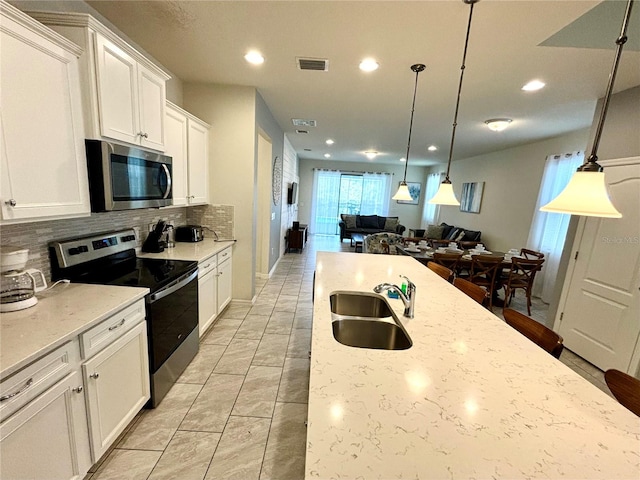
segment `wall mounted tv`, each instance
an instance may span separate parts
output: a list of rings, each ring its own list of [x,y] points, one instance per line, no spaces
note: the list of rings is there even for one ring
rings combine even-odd
[[[290,185],[290,186],[288,190],[288,204],[296,204],[297,202],[298,190],[298,183],[294,182]]]

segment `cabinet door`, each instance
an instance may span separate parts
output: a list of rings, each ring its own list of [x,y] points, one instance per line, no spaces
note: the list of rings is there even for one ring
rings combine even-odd
[[[217,280],[217,269],[215,268],[202,277],[198,279],[198,300],[199,334],[201,338],[204,333],[211,324],[217,315],[217,290],[216,286]]]
[[[2,220],[25,220],[44,217],[89,215],[90,209],[84,143],[78,61],[75,55],[10,18],[1,16],[0,42],[2,53],[0,57],[0,200]]]
[[[208,185],[209,181],[208,174],[208,128],[189,118],[188,123],[188,129],[189,183],[189,196],[190,204],[204,204],[208,203]]]
[[[117,46],[99,34],[96,34],[96,59],[98,87],[98,98],[101,134],[106,137],[121,140],[126,142],[140,144],[140,132],[138,112],[137,73],[137,64],[133,58]]]
[[[77,370],[63,379],[20,410],[0,425],[0,479],[74,479],[81,480],[91,465],[84,396],[82,392],[82,378]]]
[[[165,151],[164,138],[165,103],[166,101],[165,80],[159,77],[139,63],[137,66],[138,76],[138,87],[141,145],[150,148],[162,151]]]
[[[142,322],[92,358],[83,365],[83,372],[87,394],[88,415],[93,461],[97,461],[144,405],[150,397],[149,375],[147,345],[146,322]]]
[[[165,153],[172,157],[172,175],[173,205],[187,205],[188,186],[187,141],[187,118],[182,114],[167,105],[165,120]]]
[[[217,311],[219,315],[225,307],[230,303],[232,296],[232,259],[230,258],[218,265],[218,283],[217,287],[218,305]]]

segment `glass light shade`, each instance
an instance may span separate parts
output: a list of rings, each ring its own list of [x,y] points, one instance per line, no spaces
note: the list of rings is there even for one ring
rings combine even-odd
[[[398,200],[411,201],[413,200],[410,194],[410,193],[407,185],[405,181],[401,182],[398,190],[394,196],[391,198],[394,200]]]
[[[604,172],[599,172],[579,171],[574,173],[570,181],[562,192],[552,201],[540,208],[541,211],[559,213],[565,213],[584,216],[602,217],[609,218],[621,218],[622,214],[614,207],[610,199],[605,180]]]
[[[512,121],[511,119],[505,119],[493,119],[485,121],[489,129],[500,132],[504,130],[509,126]]]
[[[453,187],[451,183],[445,183],[441,183],[437,192],[434,197],[429,200],[428,203],[433,204],[446,205],[459,206],[460,204],[455,195],[453,191]]]

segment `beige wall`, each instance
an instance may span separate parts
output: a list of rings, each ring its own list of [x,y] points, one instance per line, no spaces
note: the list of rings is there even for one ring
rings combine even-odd
[[[533,216],[546,159],[548,155],[565,153],[585,149],[588,137],[588,128],[560,137],[458,161],[452,163],[450,176],[456,195],[460,200],[463,182],[485,182],[480,214],[460,212],[459,207],[441,206],[439,223],[443,222],[482,232],[482,240],[488,248],[500,251],[506,251],[510,248],[520,248],[525,246]],[[433,168],[432,171],[440,171],[442,168]]]
[[[256,90],[251,87],[221,85],[184,83],[184,109],[212,125],[209,134],[210,184],[210,203],[235,205],[235,236],[238,241],[234,249],[233,272],[233,300],[251,301],[254,295],[255,286],[254,277],[256,257],[255,250],[256,241],[255,212],[256,192],[255,121]]]
[[[300,222],[306,224],[310,223],[313,181],[313,168],[320,168],[358,172],[387,172],[393,174],[391,195],[396,193],[399,182],[403,179],[404,171],[404,164],[392,165],[318,160],[311,160],[299,159],[299,175],[300,179],[298,203],[298,217]],[[410,165],[407,170],[407,182],[422,182],[422,191],[419,205],[398,204],[395,200],[390,200],[389,207],[389,216],[398,216],[400,223],[408,229],[419,228],[421,220],[424,199],[425,177],[426,167],[414,167]]]

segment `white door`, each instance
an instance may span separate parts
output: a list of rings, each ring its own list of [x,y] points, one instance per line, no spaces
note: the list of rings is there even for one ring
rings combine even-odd
[[[188,121],[188,152],[189,204],[193,205],[198,204],[206,204],[209,202],[208,183],[208,128],[189,118]]]
[[[173,205],[187,205],[188,186],[187,179],[188,166],[187,165],[187,118],[181,113],[169,106],[166,107],[165,127],[165,153],[172,158],[172,179]]]
[[[138,77],[138,86],[140,125],[141,136],[140,141],[142,146],[162,151],[165,151],[164,138],[165,102],[166,102],[165,83],[164,78],[157,76],[153,72],[142,65],[138,63],[137,67]]]
[[[588,217],[581,217],[574,247],[574,259],[569,267],[560,305],[556,328],[568,348],[603,370],[615,368],[635,375],[638,359],[633,358],[640,330],[640,156],[635,158],[600,162],[604,167],[612,201],[623,215],[622,219],[608,219]]]

